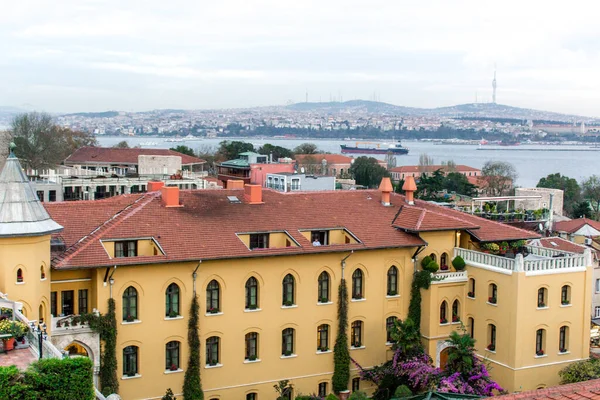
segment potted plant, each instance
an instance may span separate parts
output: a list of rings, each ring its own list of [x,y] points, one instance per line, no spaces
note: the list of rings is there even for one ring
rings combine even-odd
[[[250,355],[248,358],[248,361],[255,361],[257,360],[257,356],[253,354],[254,355]]]
[[[208,364],[210,366],[215,366],[219,363],[215,360],[213,360],[211,359]]]
[[[441,265],[440,268],[441,271],[446,271],[450,268],[446,265]]]
[[[559,350],[560,353],[566,353],[567,351],[567,349],[563,347],[562,346]]]
[[[448,322],[446,318],[440,318],[440,324],[446,324]]]
[[[469,291],[467,295],[468,297],[473,298],[475,297],[475,295],[473,291]]]
[[[283,304],[284,306],[289,307],[293,305],[293,302],[290,300],[285,300]]]
[[[538,308],[544,308],[546,307],[545,302],[538,302]]]
[[[62,327],[62,323],[59,321],[57,321],[56,326],[57,328],[61,328]]]
[[[291,356],[293,354],[291,350],[285,350],[284,355],[285,356]]]
[[[452,318],[452,322],[455,323],[460,322],[460,317],[457,315],[453,315]]]
[[[170,367],[170,371],[176,371],[178,370],[178,366],[174,364],[173,363]]]
[[[327,347],[320,347],[318,350],[321,352],[326,352],[330,349]]]
[[[127,315],[126,320],[128,322],[134,322],[135,320],[135,318],[133,316],[129,315]],[[67,322],[68,321],[65,321],[65,325]],[[67,326],[66,324],[65,326]]]
[[[219,313],[219,309],[215,307],[212,307],[208,309],[208,313],[212,314],[216,314]]]
[[[70,324],[69,320],[65,320],[63,323],[63,325],[66,329],[67,328],[71,325]]]
[[[321,303],[327,303],[328,301],[329,300],[325,297],[321,297],[319,301]]]
[[[465,261],[464,260],[461,256],[457,256],[452,260],[452,264],[455,270],[457,271],[461,271],[465,269],[466,265]]]
[[[570,301],[565,299],[563,299],[562,301],[561,299],[561,304],[564,305],[569,305],[570,303]]]
[[[357,294],[356,292],[353,296],[353,299],[362,299],[362,295],[359,291]]]
[[[169,318],[175,318],[179,315],[178,314],[176,311],[172,310],[169,313]]]
[[[541,350],[536,351],[536,355],[539,356],[543,356],[545,354],[543,349],[539,349]]]
[[[496,304],[497,300],[495,296],[492,296],[488,298],[488,302],[492,304]]]
[[[257,309],[257,305],[256,304],[253,304],[249,305],[248,309],[251,310],[255,310]]]
[[[495,346],[494,344],[490,344],[487,346],[487,350],[491,351],[495,351]]]
[[[500,243],[499,250],[500,254],[505,255],[509,248],[508,242],[504,241]]]
[[[393,290],[391,290],[388,294],[388,296],[395,296],[397,295],[397,291]]]
[[[131,377],[135,376],[136,374],[136,372],[132,370],[128,371],[126,374],[126,376]]]

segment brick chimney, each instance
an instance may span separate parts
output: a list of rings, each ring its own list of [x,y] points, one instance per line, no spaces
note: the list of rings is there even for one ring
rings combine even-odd
[[[163,181],[149,181],[147,185],[147,191],[150,192],[154,192],[160,190],[165,185]]]
[[[379,186],[379,190],[381,193],[381,201],[382,205],[387,206],[391,206],[390,198],[390,194],[393,190],[393,187],[391,181],[389,177],[383,177]]]
[[[261,185],[247,184],[246,183],[245,188],[244,198],[248,204],[263,204],[262,197],[262,189]]]
[[[414,193],[417,189],[416,183],[413,176],[408,176],[405,180],[402,189],[405,193],[406,202],[410,205],[414,205]]]
[[[231,180],[231,179],[226,181],[226,186],[225,184],[226,189],[243,189],[244,187],[244,181],[242,180]]]
[[[161,194],[162,204],[166,207],[184,207],[180,203],[180,194],[179,187],[175,186],[163,186],[161,189]]]

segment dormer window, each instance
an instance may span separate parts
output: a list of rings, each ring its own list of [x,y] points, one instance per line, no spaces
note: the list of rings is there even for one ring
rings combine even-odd
[[[250,249],[263,248],[269,248],[269,234],[267,233],[258,233],[256,234],[249,234],[250,238],[249,245]]]
[[[129,257],[137,257],[137,241],[119,241],[114,244],[115,245],[114,252],[116,258]]]
[[[311,234],[311,242],[315,245],[328,245],[329,243],[329,238],[328,231],[312,231]]]

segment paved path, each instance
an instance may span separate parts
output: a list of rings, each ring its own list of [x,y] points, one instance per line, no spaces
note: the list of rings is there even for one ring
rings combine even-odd
[[[24,349],[16,349],[0,354],[0,366],[5,366],[16,365],[20,370],[24,370],[33,362],[37,360],[37,358],[28,347]]]

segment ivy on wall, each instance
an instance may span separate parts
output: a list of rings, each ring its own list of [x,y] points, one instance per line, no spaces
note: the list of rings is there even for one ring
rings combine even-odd
[[[199,327],[199,305],[197,296],[194,295],[191,306],[190,317],[188,323],[188,335],[189,357],[184,379],[183,392],[183,396],[185,400],[203,400],[204,396],[201,383],[200,374],[200,350]]]
[[[350,377],[350,358],[348,346],[347,328],[348,324],[348,293],[345,279],[342,277],[338,290],[338,332],[334,348],[334,371],[332,379],[333,392],[338,394],[342,391],[347,390]]]

